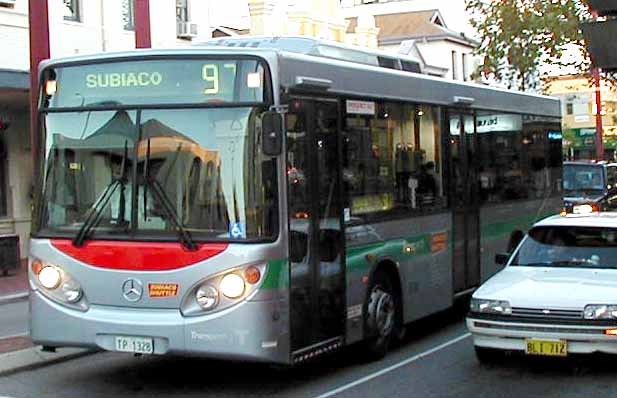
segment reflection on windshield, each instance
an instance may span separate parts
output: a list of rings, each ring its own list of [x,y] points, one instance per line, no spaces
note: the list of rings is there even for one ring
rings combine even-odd
[[[603,168],[602,166],[594,165],[564,165],[563,172],[564,173],[563,184],[565,191],[580,191],[597,190],[601,191],[605,188]]]
[[[174,234],[174,218],[198,240],[199,236],[218,239],[262,238],[274,235],[276,220],[276,181],[274,159],[262,155],[258,139],[261,121],[260,109],[240,108],[177,110],[110,111],[55,113],[46,116],[47,138],[47,157],[42,229],[51,232],[76,232],[93,212],[100,213],[93,232],[103,234],[158,234],[169,236]],[[106,205],[94,211],[95,205],[116,181],[121,181],[121,189],[114,189]],[[124,171],[129,178],[120,179]]]
[[[531,230],[519,249],[511,265],[534,266],[569,267],[600,268],[617,268],[617,229],[586,227],[538,227]]]

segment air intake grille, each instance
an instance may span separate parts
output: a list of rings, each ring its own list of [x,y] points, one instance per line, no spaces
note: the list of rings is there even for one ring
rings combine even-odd
[[[512,308],[512,316],[515,317],[536,318],[551,319],[574,319],[574,320],[583,318],[583,312],[578,310],[570,310],[548,309],[522,308],[518,308],[514,307],[516,308]]]

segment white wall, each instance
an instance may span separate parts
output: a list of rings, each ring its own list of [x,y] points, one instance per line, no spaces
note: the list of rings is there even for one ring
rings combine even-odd
[[[7,69],[12,69],[25,70],[29,69],[29,38],[27,8],[28,5],[27,0],[17,0],[14,10],[0,7],[0,40],[2,51],[2,57],[0,57],[0,68]]]

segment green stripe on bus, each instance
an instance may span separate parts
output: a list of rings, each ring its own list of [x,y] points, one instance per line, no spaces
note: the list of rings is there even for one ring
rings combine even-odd
[[[261,287],[263,289],[272,289],[281,288],[289,286],[289,271],[288,263],[286,259],[276,259],[268,261],[266,274],[265,279]]]
[[[395,261],[404,261],[412,257],[416,257],[426,255],[430,253],[431,239],[432,234],[422,234],[403,238],[399,238],[377,243],[373,243],[362,246],[357,246],[350,248],[346,251],[347,270],[352,271],[370,267],[373,263],[375,258],[389,258]],[[374,256],[369,261],[368,255]]]
[[[516,229],[527,230],[536,222],[551,215],[556,214],[553,212],[545,212],[538,215],[532,214],[528,214],[495,223],[483,223],[480,227],[481,239],[498,239],[508,237],[512,231]]]

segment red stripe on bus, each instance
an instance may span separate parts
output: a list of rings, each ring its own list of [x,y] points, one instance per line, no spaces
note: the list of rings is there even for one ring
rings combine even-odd
[[[89,265],[102,268],[122,270],[147,271],[154,271],[171,270],[189,266],[213,257],[227,249],[228,243],[218,243],[198,244],[198,251],[188,251],[182,244],[174,242],[129,242],[100,240],[96,241],[86,241],[82,247],[73,246],[72,240],[66,239],[52,239],[51,244],[57,249],[65,254]]]

